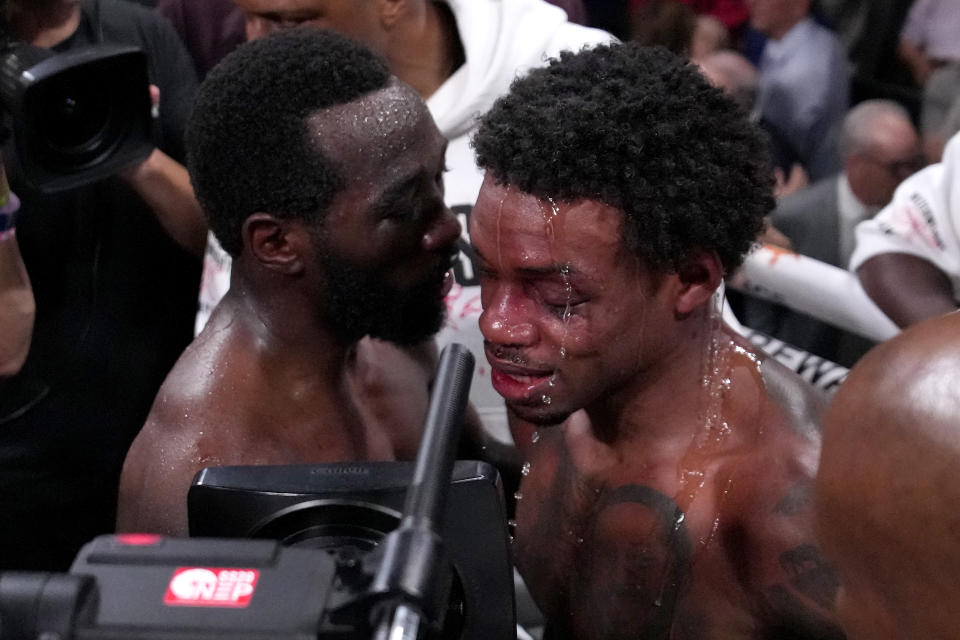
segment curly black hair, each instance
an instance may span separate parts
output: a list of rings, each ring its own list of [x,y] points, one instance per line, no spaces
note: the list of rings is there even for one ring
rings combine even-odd
[[[545,66],[513,81],[509,94],[500,98],[482,120],[473,142],[480,164],[500,183],[512,185],[537,197],[567,200],[591,199],[624,211],[627,223],[626,244],[654,269],[675,273],[696,250],[715,250],[726,273],[736,268],[762,228],[764,215],[773,208],[772,171],[764,138],[741,108],[705,80],[695,67],[661,47],[648,47],[627,43],[600,46],[576,52],[565,52]]]
[[[347,102],[388,85],[392,77],[385,63],[361,45],[336,33],[301,27],[277,32],[242,45],[214,68],[200,87],[186,133],[188,167],[196,194],[212,229],[225,250],[236,257],[242,246],[240,230],[244,220],[254,212],[267,212],[282,217],[299,217],[320,222],[334,194],[342,187],[343,179],[333,164],[309,144],[306,118],[318,110]]]

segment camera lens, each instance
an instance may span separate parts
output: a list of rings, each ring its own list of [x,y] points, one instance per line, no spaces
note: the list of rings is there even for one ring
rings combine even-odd
[[[143,160],[153,149],[152,133],[155,124],[151,118],[146,57],[140,49],[126,45],[107,45],[103,44],[56,54],[38,47],[18,45],[8,52],[0,51],[0,104],[10,116],[17,153],[26,180],[41,191],[56,192],[95,182],[134,162]]]
[[[43,134],[49,147],[54,151],[67,154],[74,153],[94,152],[102,144],[111,120],[111,108],[110,91],[96,83],[77,82],[75,78],[64,78],[48,88],[49,92],[43,102],[41,120],[45,125]]]

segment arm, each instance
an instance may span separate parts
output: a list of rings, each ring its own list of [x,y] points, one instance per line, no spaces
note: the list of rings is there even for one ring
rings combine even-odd
[[[770,216],[764,217],[764,227],[761,233],[758,237],[756,241],[759,245],[768,245],[789,251],[793,251],[791,240],[783,232],[777,228],[771,220]]]
[[[16,217],[20,207],[19,199],[9,190],[2,157],[0,157],[0,228],[0,380],[18,373],[26,360],[32,339],[35,315],[35,302],[29,277],[21,255],[15,232]]]
[[[156,148],[144,162],[124,171],[121,176],[148,205],[166,232],[181,248],[198,257],[202,257],[206,243],[207,223],[195,196],[186,168]]]
[[[199,461],[194,461],[195,456],[182,455],[183,445],[171,446],[170,437],[160,437],[158,423],[152,416],[135,440],[128,453],[124,463],[120,481],[116,527],[118,532],[158,533],[171,536],[188,536],[188,525],[186,496],[194,474],[201,468]],[[216,461],[206,461],[202,466],[209,466]]]
[[[25,362],[31,342],[35,315],[35,303],[30,281],[21,257],[15,234],[12,230],[8,233],[0,232],[0,379],[16,374]]]
[[[158,15],[153,15],[150,20],[141,25],[147,54],[151,101],[157,109],[158,117],[154,131],[158,148],[142,164],[122,172],[121,176],[148,205],[165,231],[174,242],[191,254],[202,258],[206,241],[206,220],[197,202],[185,166],[184,133],[197,87],[197,80],[193,63],[180,38],[169,22]]]
[[[774,196],[779,199],[794,193],[808,186],[809,182],[809,177],[803,167],[800,163],[794,163],[790,170],[789,176],[785,175],[784,171],[778,167],[775,167],[774,172],[775,181]]]
[[[781,640],[843,640],[844,636],[835,613],[835,601],[840,584],[837,572],[821,555],[814,528],[813,489],[821,443],[820,422],[827,399],[775,361],[763,360],[762,375],[769,399],[782,411],[780,419],[769,421],[770,435],[764,437],[766,443],[751,453],[749,463],[741,464],[728,482],[741,490],[730,494],[731,511],[738,516],[736,526],[744,560],[743,574],[747,591],[755,601],[759,619],[758,638]]]
[[[887,253],[874,256],[861,265],[856,272],[865,291],[883,312],[902,328],[909,326],[923,320],[956,310],[957,306],[949,278],[933,264],[919,257],[902,253]]]
[[[747,506],[744,519],[751,551],[747,554],[749,579],[753,583],[751,590],[757,598],[762,631],[757,637],[781,640],[842,640],[845,636],[835,615],[835,603],[840,584],[836,569],[823,558],[813,532],[812,494],[814,481],[807,474],[796,474],[792,480],[757,486],[762,497]],[[775,460],[762,463],[767,467],[778,467]]]

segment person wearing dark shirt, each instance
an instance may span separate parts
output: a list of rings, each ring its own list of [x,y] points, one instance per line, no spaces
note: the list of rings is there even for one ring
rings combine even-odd
[[[225,56],[246,40],[244,15],[238,6],[231,0],[159,0],[156,4],[158,11],[170,21],[181,36],[194,61],[197,74],[201,79]]]
[[[159,90],[158,117],[154,134],[158,147],[142,164],[122,170],[121,174],[77,189],[51,195],[38,192],[25,179],[11,148],[6,153],[11,186],[22,202],[15,233],[36,301],[35,325],[27,359],[18,372],[0,381],[0,508],[4,523],[0,530],[0,569],[62,570],[68,567],[80,546],[95,535],[113,530],[118,479],[125,452],[144,421],[162,379],[190,339],[205,228],[182,164],[182,135],[197,81],[189,58],[172,27],[152,10],[118,0],[49,0],[30,3],[14,0],[6,6],[9,29],[18,40],[59,53],[103,43],[133,44],[147,52],[149,82]]]

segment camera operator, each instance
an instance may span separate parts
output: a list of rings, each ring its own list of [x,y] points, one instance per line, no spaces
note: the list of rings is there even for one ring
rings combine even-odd
[[[36,302],[36,315],[28,353],[22,367],[0,380],[0,508],[4,523],[0,530],[0,569],[62,570],[67,567],[81,545],[95,535],[113,530],[118,476],[127,448],[141,426],[165,374],[190,339],[206,228],[182,164],[182,134],[197,83],[191,61],[171,26],[152,11],[122,0],[8,0],[3,6],[5,26],[13,40],[63,53],[90,45],[126,43],[146,51],[152,96],[159,99],[154,139],[158,147],[144,162],[97,183],[55,194],[44,194],[30,187],[9,144],[5,154],[11,187],[22,202],[13,236],[25,266]],[[23,326],[23,316],[10,321],[4,314],[0,334]],[[12,252],[3,264],[18,263]]]

